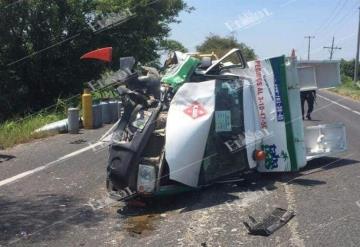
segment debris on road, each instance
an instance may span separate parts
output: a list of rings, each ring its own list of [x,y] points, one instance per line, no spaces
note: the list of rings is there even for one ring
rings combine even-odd
[[[295,212],[291,210],[287,210],[280,208],[276,208],[270,215],[264,218],[261,222],[257,222],[252,216],[248,216],[252,223],[244,222],[243,222],[245,226],[248,230],[250,234],[255,235],[268,236],[275,232],[278,229],[284,225],[288,222],[295,216]]]
[[[81,139],[76,139],[78,140],[71,141],[70,144],[82,144],[87,142],[87,140]]]
[[[42,127],[37,129],[34,131],[35,133],[48,132],[56,132],[63,133],[67,132],[68,128],[68,119],[62,119],[64,120],[57,121],[46,125]]]

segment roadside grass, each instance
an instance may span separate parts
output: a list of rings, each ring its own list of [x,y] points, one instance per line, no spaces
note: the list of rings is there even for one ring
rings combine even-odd
[[[58,134],[58,132],[46,132],[34,133],[35,130],[47,124],[61,120],[66,118],[66,114],[68,107],[73,106],[78,106],[81,110],[80,94],[65,100],[59,99],[57,100],[56,104],[48,108],[44,109],[39,113],[34,114],[21,119],[8,120],[0,124],[0,150],[2,149],[9,148],[21,143],[25,143],[35,139],[38,139]],[[96,103],[103,99],[110,99],[114,98],[114,93],[110,89],[106,89],[99,92],[93,92],[93,102]]]
[[[50,113],[52,114],[46,113],[48,114],[39,114],[35,115],[19,120],[10,121],[6,121],[0,124],[0,149],[8,148],[16,145],[22,143],[28,142],[32,140],[49,136],[56,134],[55,132],[50,132],[34,133],[34,130],[41,127],[46,124],[54,122],[65,118],[66,116],[60,113]]]
[[[360,102],[360,87],[356,85],[354,85],[352,79],[349,77],[343,77],[342,84],[335,88],[329,90],[336,93],[337,93],[341,95],[349,97],[355,100],[359,100]]]
[[[47,124],[61,120],[65,118],[68,107],[77,107],[81,110],[81,94],[78,94],[66,99],[58,98],[55,104],[41,110],[41,112],[31,115],[21,119],[16,119],[10,120],[0,123],[0,150],[2,149],[9,148],[21,143],[25,143],[35,139],[38,139],[57,134],[59,132],[48,132],[34,133],[35,130]],[[116,98],[117,94],[110,88],[104,88],[91,93],[94,105],[102,100],[108,100]],[[111,83],[112,73],[107,71],[102,77],[102,81],[104,85]]]

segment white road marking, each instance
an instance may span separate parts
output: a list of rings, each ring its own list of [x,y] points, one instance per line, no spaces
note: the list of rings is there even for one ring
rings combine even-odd
[[[360,116],[360,112],[357,111],[352,109],[349,107],[341,104],[328,98],[321,95],[319,95],[317,96],[328,101],[343,108],[344,109],[345,109]]]
[[[51,162],[44,165],[31,170],[27,171],[1,181],[0,182],[0,187],[4,186],[11,183],[28,176],[38,172],[46,169],[68,159],[78,155],[92,149],[97,147],[98,146],[103,144],[102,142],[98,142],[94,144],[93,144],[63,156],[54,161]]]

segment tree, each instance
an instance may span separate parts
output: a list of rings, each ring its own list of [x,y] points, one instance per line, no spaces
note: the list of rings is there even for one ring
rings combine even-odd
[[[161,49],[166,52],[175,51],[179,51],[184,53],[188,52],[188,49],[185,47],[179,42],[175,40],[168,39],[160,42]]]
[[[355,59],[348,61],[342,59],[340,65],[340,70],[342,75],[345,76],[352,78],[354,77]],[[359,73],[358,77],[360,75],[360,71]],[[359,68],[360,70],[360,65]]]
[[[46,0],[34,0],[20,1],[0,0],[0,102],[1,106],[0,120],[11,117],[17,113],[23,114],[37,110],[54,103],[57,98],[70,96],[81,92],[84,82],[98,78],[100,74],[106,67],[117,68],[118,64],[118,58],[122,56],[134,56],[140,63],[145,64],[157,59],[161,41],[168,37],[170,29],[169,24],[178,22],[177,17],[180,11],[192,11],[183,0],[80,0]],[[93,61],[80,61],[79,57],[88,51],[112,45],[114,62],[109,65]],[[131,16],[123,21],[116,23],[100,30],[94,31],[92,24],[104,19],[111,19],[114,15],[124,12],[131,12]]]
[[[215,53],[220,57],[224,55],[230,50],[234,48],[239,48],[242,52],[244,58],[248,61],[256,59],[256,55],[253,49],[247,46],[246,44],[237,42],[237,39],[231,36],[227,37],[221,37],[217,35],[211,34],[205,39],[205,40],[202,44],[196,47],[197,51],[203,53],[209,53],[213,52]]]

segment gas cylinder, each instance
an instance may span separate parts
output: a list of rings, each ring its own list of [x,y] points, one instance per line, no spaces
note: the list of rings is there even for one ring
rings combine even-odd
[[[68,111],[68,132],[72,134],[77,134],[79,131],[79,109],[77,108],[69,108]]]
[[[92,106],[92,96],[89,89],[84,89],[84,93],[82,95],[82,108],[83,124],[85,129],[92,129],[93,125]]]

